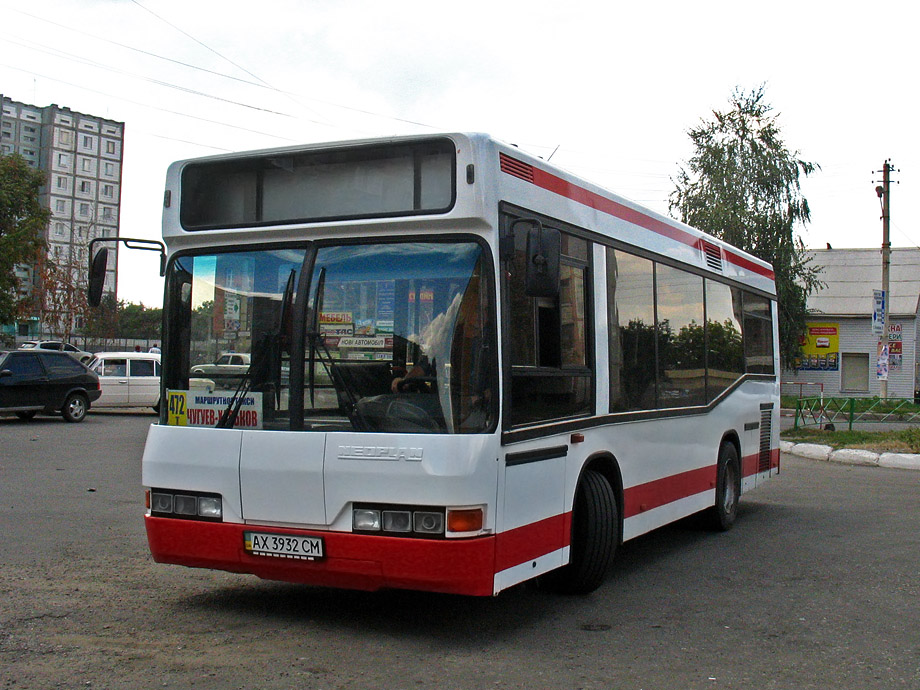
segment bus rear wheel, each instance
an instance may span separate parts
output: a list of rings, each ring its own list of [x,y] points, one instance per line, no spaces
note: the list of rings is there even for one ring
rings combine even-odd
[[[613,489],[605,476],[597,471],[589,470],[584,473],[575,496],[572,521],[572,534],[569,564],[544,576],[545,583],[555,591],[567,594],[587,594],[598,588],[602,583],[616,551],[618,511]]]
[[[736,521],[738,504],[741,491],[741,477],[739,457],[736,446],[730,442],[722,443],[718,457],[715,503],[713,507],[709,509],[709,521],[713,529],[717,531],[728,531]]]

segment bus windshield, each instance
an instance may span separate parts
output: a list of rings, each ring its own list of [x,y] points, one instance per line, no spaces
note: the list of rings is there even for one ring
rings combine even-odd
[[[497,416],[494,293],[485,254],[479,243],[467,242],[396,242],[334,245],[221,252],[175,258],[171,265],[167,325],[166,380],[168,389],[183,392],[186,408],[184,416],[166,415],[170,424],[270,429],[337,430],[418,433],[479,433],[493,428]],[[297,294],[297,286],[309,286],[309,294]],[[312,270],[309,280],[300,280],[303,270]]]

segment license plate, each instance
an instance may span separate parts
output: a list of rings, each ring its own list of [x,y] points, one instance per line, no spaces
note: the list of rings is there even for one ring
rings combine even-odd
[[[252,532],[244,532],[244,549],[251,554],[258,555],[307,560],[313,560],[324,557],[324,546],[323,539],[319,537]]]

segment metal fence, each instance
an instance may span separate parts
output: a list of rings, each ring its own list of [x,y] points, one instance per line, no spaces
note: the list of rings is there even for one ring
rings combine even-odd
[[[131,338],[127,337],[105,338],[93,338],[80,335],[73,335],[65,341],[83,350],[91,353],[100,352],[134,351],[138,348],[145,353],[154,345],[162,346],[162,341],[157,338]],[[23,342],[27,340],[62,340],[51,336],[47,338],[32,338],[16,337],[14,347],[18,347]]]
[[[794,429],[815,426],[823,428],[830,424],[836,426],[845,424],[848,430],[852,430],[855,423],[920,423],[920,405],[910,398],[842,398],[818,396],[797,399]]]

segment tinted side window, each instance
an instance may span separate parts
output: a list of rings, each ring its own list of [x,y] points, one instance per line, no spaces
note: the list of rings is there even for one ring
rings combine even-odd
[[[154,367],[155,361],[153,360],[135,359],[137,360],[130,360],[130,376],[138,377],[139,376],[154,376]]]
[[[706,325],[707,345],[707,389],[709,402],[716,398],[744,373],[743,349],[741,324],[742,314],[742,290],[707,279],[706,284],[706,307],[707,321]]]
[[[656,268],[659,381],[659,406],[663,408],[699,405],[706,403],[704,314],[703,307],[703,280],[700,276],[659,264]]]
[[[511,354],[511,385],[508,420],[512,426],[586,414],[593,409],[593,373],[590,368],[589,345],[590,324],[588,294],[589,277],[588,266],[589,246],[587,241],[566,233],[562,235],[561,285],[558,298],[536,298],[527,296],[524,289],[526,232],[516,232],[514,257],[507,264],[508,272],[506,286],[510,311],[506,345]]]
[[[656,393],[654,293],[654,270],[652,261],[609,248],[607,252],[607,288],[610,407],[611,412],[652,409],[656,406]]]
[[[84,367],[69,355],[63,354],[56,356],[46,356],[42,359],[49,374],[59,376],[73,376],[85,373]]]
[[[2,368],[11,370],[14,376],[29,377],[43,376],[45,372],[39,360],[37,355],[29,354],[13,354],[7,358]]]
[[[769,299],[745,291],[743,306],[743,330],[745,365],[747,373],[757,373],[774,374],[773,355],[772,304]]]

